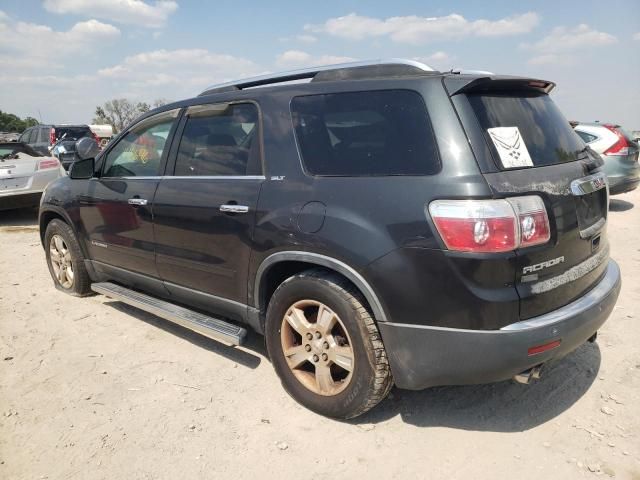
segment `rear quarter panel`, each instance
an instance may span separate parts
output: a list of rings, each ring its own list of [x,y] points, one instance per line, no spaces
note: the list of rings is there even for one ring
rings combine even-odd
[[[384,278],[368,277],[367,265],[391,252],[405,248],[439,251],[440,243],[424,211],[431,200],[438,198],[487,197],[491,193],[477,166],[466,138],[439,78],[425,80],[371,80],[358,82],[309,84],[289,88],[286,92],[274,91],[259,98],[264,114],[266,179],[260,195],[254,234],[254,252],[250,266],[249,289],[260,265],[271,253],[286,250],[311,252],[329,256],[346,263],[364,275],[374,288],[384,307],[389,283],[420,281],[420,287],[427,289],[427,283],[438,283],[442,272],[423,262],[413,266],[424,271],[419,280],[408,273],[406,278],[394,274]],[[354,177],[320,177],[304,173],[293,132],[289,105],[292,97],[305,94],[403,88],[418,91],[424,97],[440,153],[442,169],[438,174],[429,176]],[[321,228],[305,229],[305,206],[314,201],[313,215],[324,212],[322,220],[311,223]],[[420,255],[419,262],[429,261]],[[255,298],[251,290],[248,298]]]

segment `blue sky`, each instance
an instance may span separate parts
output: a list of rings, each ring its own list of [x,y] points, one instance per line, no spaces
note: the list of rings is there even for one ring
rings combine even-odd
[[[248,75],[353,59],[400,57],[420,59],[443,71],[458,66],[554,80],[559,85],[553,95],[568,118],[587,121],[598,120],[619,122],[631,129],[640,129],[640,25],[637,0],[599,2],[549,1],[526,2],[506,1],[466,2],[444,1],[330,1],[315,2],[283,1],[259,2],[217,1],[213,2],[132,0],[25,0],[18,2],[0,0],[0,60],[4,67],[0,76],[0,110],[40,117],[46,122],[90,122],[96,105],[116,96],[148,101],[160,98],[175,100],[196,95],[207,85]]]

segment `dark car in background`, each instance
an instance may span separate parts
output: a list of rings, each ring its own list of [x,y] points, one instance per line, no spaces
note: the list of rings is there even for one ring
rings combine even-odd
[[[479,73],[439,72],[413,61],[390,60],[313,68],[212,86],[197,97],[166,105],[144,114],[112,140],[100,154],[84,155],[82,139],[69,175],[46,188],[38,222],[49,269],[58,290],[80,296],[96,291],[221,341],[240,345],[249,327],[265,335],[269,357],[286,390],[303,405],[324,415],[345,419],[360,415],[381,401],[392,387],[420,389],[432,386],[537,378],[543,365],[561,358],[595,336],[615,305],[621,286],[620,269],[609,257],[606,176],[596,169],[600,159],[579,140],[549,95],[555,84],[544,80]]]
[[[42,124],[26,129],[20,137],[19,141],[28,145],[43,155],[50,155],[52,154],[58,158],[66,171],[75,159],[75,142],[80,139],[86,137],[93,138],[99,141],[88,125],[80,124],[75,125],[71,124],[45,125]],[[52,151],[55,145],[56,151]]]

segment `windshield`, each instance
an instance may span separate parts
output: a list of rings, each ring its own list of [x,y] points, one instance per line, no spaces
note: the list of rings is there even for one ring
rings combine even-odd
[[[517,168],[549,165],[577,160],[584,150],[585,146],[558,108],[547,94],[524,92],[495,92],[497,93],[467,94],[468,98],[496,159],[503,168]],[[501,139],[521,140],[521,144],[502,144]],[[519,157],[511,162],[509,155]]]

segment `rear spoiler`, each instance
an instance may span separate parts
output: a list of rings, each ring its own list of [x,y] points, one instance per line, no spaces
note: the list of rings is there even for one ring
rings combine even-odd
[[[464,93],[478,93],[508,91],[530,91],[548,94],[555,87],[555,83],[546,80],[509,76],[479,76],[456,75],[444,77],[444,84],[451,96]]]

